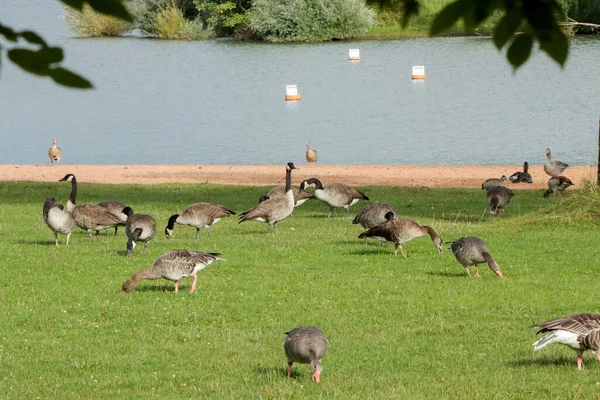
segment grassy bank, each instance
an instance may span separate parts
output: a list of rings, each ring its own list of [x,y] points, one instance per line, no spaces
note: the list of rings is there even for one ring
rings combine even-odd
[[[427,236],[405,245],[408,258],[393,257],[391,245],[365,244],[356,237],[363,230],[338,210],[334,218],[326,219],[327,207],[314,200],[296,209],[293,216],[281,223],[279,235],[266,235],[266,225],[251,221],[238,225],[235,217],[225,219],[214,226],[210,240],[204,230],[196,242],[194,228],[175,226],[175,239],[167,240],[162,233],[168,217],[196,201],[220,203],[239,212],[253,206],[264,188],[210,185],[107,185],[79,184],[79,203],[119,199],[139,212],[155,215],[160,233],[143,256],[138,248],[132,257],[126,257],[124,232],[89,243],[85,231],[75,230],[69,247],[54,247],[52,232],[42,222],[42,201],[49,195],[66,202],[71,185],[56,183],[0,183],[0,252],[3,256],[0,290],[3,318],[0,339],[0,398],[342,398],[590,398],[600,393],[597,383],[600,366],[589,353],[585,358],[585,370],[577,372],[574,351],[555,345],[534,354],[531,347],[536,333],[529,325],[562,314],[598,310],[596,277],[598,229],[587,213],[574,220],[564,218],[577,204],[578,191],[568,192],[569,200],[555,204],[534,191],[517,192],[503,219],[489,219],[482,190],[362,187],[371,200],[392,203],[401,215],[418,218],[421,223],[433,226],[446,242],[467,235],[481,236],[487,242],[506,278],[500,281],[486,266],[479,280],[470,280],[449,251],[439,255]],[[143,281],[134,293],[119,295],[121,283],[139,269],[150,266],[156,257],[176,247],[221,252],[228,261],[213,264],[199,273],[197,294],[189,295],[190,279],[182,280],[180,293],[174,295],[171,281]],[[286,331],[298,325],[314,325],[323,329],[330,341],[320,385],[311,384],[308,365],[295,365],[293,379],[285,378],[286,362],[282,345]]]

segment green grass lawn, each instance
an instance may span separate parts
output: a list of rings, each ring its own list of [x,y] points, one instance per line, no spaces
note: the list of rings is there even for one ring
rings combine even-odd
[[[65,204],[70,183],[0,183],[0,301],[2,313],[0,337],[0,399],[69,398],[319,398],[360,399],[469,398],[591,398],[600,395],[600,365],[589,352],[582,373],[577,371],[574,351],[556,344],[534,354],[531,344],[536,340],[534,323],[569,313],[598,311],[598,224],[590,217],[568,218],[582,204],[583,192],[570,191],[562,203],[542,198],[542,191],[518,191],[502,219],[489,219],[483,190],[361,187],[372,200],[393,203],[400,215],[417,218],[422,224],[431,225],[446,242],[470,234],[485,239],[506,278],[501,281],[484,265],[481,278],[471,280],[449,251],[439,255],[428,236],[406,244],[407,258],[393,256],[393,246],[358,240],[362,227],[350,223],[363,202],[352,207],[354,214],[347,218],[341,208],[328,220],[326,206],[316,200],[306,203],[280,224],[279,235],[267,235],[267,225],[251,221],[238,225],[236,217],[226,218],[214,226],[210,240],[203,229],[200,240],[195,240],[195,229],[176,225],[174,239],[165,239],[163,232],[169,216],[200,200],[217,203],[240,212],[252,207],[266,188],[210,185],[79,185],[79,203],[119,200],[157,219],[159,234],[143,256],[139,245],[132,256],[127,258],[124,232],[89,242],[85,231],[75,230],[69,246],[54,247],[53,234],[42,221],[42,202],[48,195]],[[155,258],[177,247],[221,253],[228,261],[215,263],[199,273],[198,292],[190,296],[191,277],[181,281],[179,294],[174,294],[172,281],[142,281],[135,292],[120,295],[121,284],[136,271],[150,266]],[[316,325],[324,331],[330,343],[319,385],[311,383],[308,365],[294,365],[293,379],[287,379],[283,344],[285,332],[298,325]]]

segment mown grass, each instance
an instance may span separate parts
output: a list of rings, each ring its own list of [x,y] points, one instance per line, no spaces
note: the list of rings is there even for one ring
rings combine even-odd
[[[445,241],[472,234],[485,239],[506,277],[501,281],[485,266],[480,279],[471,281],[449,251],[439,255],[427,237],[406,244],[407,258],[393,257],[391,245],[365,244],[357,236],[363,230],[338,210],[334,218],[326,218],[327,208],[316,200],[306,203],[280,225],[279,235],[266,235],[266,224],[248,222],[238,225],[236,218],[227,218],[215,225],[210,240],[204,230],[196,242],[194,228],[175,226],[175,239],[167,240],[162,233],[168,217],[196,201],[220,203],[239,212],[252,207],[266,188],[208,185],[109,185],[79,184],[79,203],[118,199],[132,206],[137,212],[155,215],[160,233],[143,256],[139,247],[132,257],[126,257],[124,232],[89,242],[86,233],[77,229],[69,246],[54,247],[52,232],[42,223],[42,201],[49,195],[66,202],[71,185],[57,183],[0,183],[0,301],[3,313],[0,336],[0,398],[340,398],[589,398],[600,394],[600,366],[589,353],[585,358],[585,371],[577,372],[574,351],[557,345],[534,354],[530,344],[536,339],[531,324],[563,314],[599,310],[596,292],[598,227],[591,214],[569,218],[585,198],[581,192],[569,191],[566,201],[554,204],[536,191],[518,191],[502,219],[489,219],[482,190],[362,187],[372,200],[392,203],[400,214],[433,226]],[[150,266],[156,257],[176,247],[221,252],[228,261],[213,264],[199,273],[198,293],[189,295],[190,279],[182,280],[180,293],[174,295],[171,281],[143,281],[134,293],[119,295],[121,283],[139,269]],[[327,334],[330,344],[320,385],[312,384],[307,365],[295,365],[293,379],[285,378],[284,332],[298,325],[317,325]]]

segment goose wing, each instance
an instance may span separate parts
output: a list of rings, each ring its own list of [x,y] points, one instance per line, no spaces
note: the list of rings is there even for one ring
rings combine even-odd
[[[600,329],[600,314],[592,313],[582,313],[560,317],[533,325],[532,327],[537,327],[541,328],[536,334],[549,332],[556,330],[563,330],[581,335],[586,335],[593,330]]]

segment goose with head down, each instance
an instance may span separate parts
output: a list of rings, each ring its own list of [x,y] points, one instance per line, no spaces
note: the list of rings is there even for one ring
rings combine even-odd
[[[322,359],[325,355],[328,347],[328,340],[322,331],[318,328],[314,326],[301,326],[286,332],[286,338],[284,342],[284,350],[288,361],[287,376],[291,378],[292,366],[294,362],[306,364],[310,364],[310,368],[312,379],[316,383],[320,382],[320,377],[322,370]]]
[[[144,247],[142,253],[143,255],[147,247],[154,238],[157,232],[155,219],[151,216],[146,214],[134,214],[132,209],[129,207],[125,207],[124,211],[128,216],[125,228],[126,234],[128,238],[127,245],[127,254],[128,256],[132,254],[133,250],[136,246],[136,242],[144,242]]]
[[[544,198],[548,197],[552,192],[555,200],[556,199],[556,195],[558,191],[561,199],[563,197],[562,192],[566,190],[570,186],[575,184],[568,178],[564,176],[558,176],[556,177],[551,177],[548,181],[548,189],[544,192],[543,196]]]
[[[202,227],[206,228],[209,237],[211,237],[211,226],[218,222],[223,218],[237,214],[233,211],[223,206],[210,203],[201,202],[190,205],[180,214],[174,214],[169,218],[167,226],[165,229],[165,234],[167,238],[173,237],[174,225],[176,223],[182,225],[192,226],[196,228],[196,239],[198,239],[200,234],[200,230]]]
[[[55,237],[55,243],[57,247],[59,246],[58,239],[58,233],[66,234],[66,244],[68,247],[71,234],[76,225],[71,213],[64,210],[64,205],[56,203],[54,197],[49,197],[45,199],[43,207],[43,220],[54,233]]]
[[[499,186],[504,186],[504,182],[508,179],[505,175],[503,175],[499,178],[490,178],[485,180],[482,184],[481,189],[486,189],[486,190],[492,187]]]
[[[480,276],[478,270],[480,264],[486,262],[494,273],[496,273],[499,278],[503,278],[503,275],[497,263],[491,255],[487,246],[483,240],[477,237],[463,237],[451,243],[451,249],[458,262],[460,262],[466,270],[470,278],[472,277],[469,270],[469,266],[475,265],[476,269],[475,277],[479,278]]]

